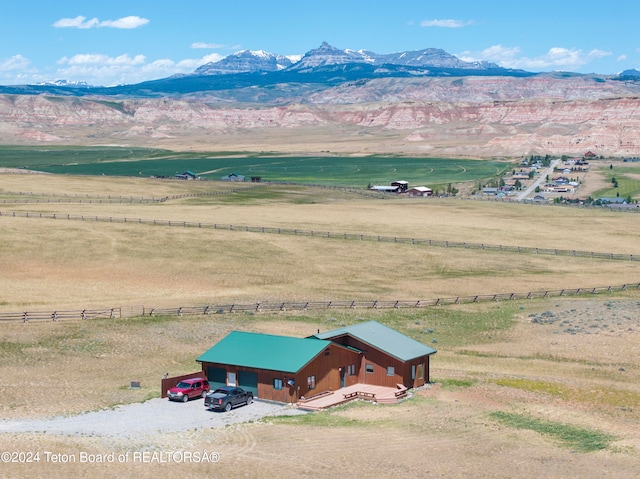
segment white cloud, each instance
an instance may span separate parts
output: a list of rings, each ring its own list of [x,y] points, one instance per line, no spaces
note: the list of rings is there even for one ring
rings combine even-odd
[[[613,55],[613,53],[597,49],[594,49],[589,52],[588,56],[594,58],[600,58],[609,56]]]
[[[126,54],[115,57],[110,57],[106,55],[98,54],[78,54],[70,58],[64,57],[58,61],[58,64],[75,65],[126,65],[130,66],[141,65],[145,63],[145,59],[144,55],[137,55],[133,58]]]
[[[116,20],[110,20],[100,21],[96,18],[88,20],[83,16],[78,16],[74,18],[64,18],[57,21],[53,24],[54,27],[59,28],[74,28],[85,29],[103,27],[123,29],[134,29],[145,25],[149,23],[148,19],[135,16],[129,16],[120,18]]]
[[[623,54],[621,55],[619,55],[616,59],[616,61],[623,61],[627,60],[627,55]]]
[[[184,59],[176,63],[177,67],[181,69],[181,70],[192,71],[204,64],[212,62],[216,62],[222,59],[224,55],[214,54],[210,54],[198,59]]]
[[[459,28],[467,26],[473,24],[473,21],[466,21],[451,19],[434,19],[432,20],[424,20],[420,22],[420,26],[425,27],[431,27],[454,28]]]
[[[598,58],[612,55],[613,53],[595,49],[587,53],[579,49],[570,49],[559,47],[555,47],[548,50],[545,54],[535,57],[520,56],[521,50],[517,47],[505,47],[501,45],[494,45],[481,51],[475,52],[466,51],[457,56],[466,61],[475,61],[482,60],[496,63],[503,67],[509,68],[531,70],[547,70],[551,69],[556,70],[569,69],[573,70],[583,66]]]
[[[215,49],[224,48],[224,45],[220,44],[212,43],[198,42],[194,42],[196,43],[192,43],[191,48],[196,49]]]
[[[53,24],[54,27],[59,28],[75,28],[86,29],[95,27],[99,24],[99,20],[96,17],[86,22],[86,17],[82,16],[78,16],[74,18],[64,18],[57,21]]]
[[[71,81],[85,81],[90,84],[107,86],[121,84],[130,84],[167,77],[173,75],[191,73],[197,68],[205,63],[218,61],[224,57],[215,53],[194,59],[185,59],[178,61],[166,58],[154,60],[149,62],[144,55],[131,56],[127,54],[114,57],[102,54],[78,54],[71,57],[64,57],[57,61],[59,67],[55,73],[55,79],[62,78]]]
[[[132,29],[140,27],[145,25],[149,23],[148,19],[135,16],[127,16],[113,21],[109,20],[100,22],[99,27],[107,27],[123,29]]]
[[[23,70],[27,69],[31,62],[26,58],[19,54],[8,58],[9,59],[0,60],[0,72],[16,71]]]
[[[19,54],[5,59],[0,59],[0,84],[5,85],[16,85],[41,82],[43,79],[29,59]]]

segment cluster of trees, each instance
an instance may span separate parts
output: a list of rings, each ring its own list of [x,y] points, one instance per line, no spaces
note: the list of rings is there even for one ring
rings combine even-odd
[[[551,162],[553,158],[549,155],[548,154],[544,156],[545,157],[538,155],[532,155],[527,159],[526,160],[527,164],[531,165],[537,163],[541,163],[543,167],[544,166],[550,166]]]

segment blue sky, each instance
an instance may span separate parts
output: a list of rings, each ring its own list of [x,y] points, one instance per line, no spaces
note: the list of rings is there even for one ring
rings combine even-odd
[[[614,74],[626,69],[640,68],[640,11],[626,1],[553,1],[521,2],[462,0],[451,2],[420,0],[371,1],[325,0],[321,2],[248,0],[233,2],[191,0],[184,2],[160,0],[111,0],[102,2],[81,0],[32,0],[26,3],[13,1],[5,2],[0,10],[0,84],[7,85],[57,80],[84,81],[96,85],[113,85],[162,78],[178,73],[190,73],[202,64],[220,59],[241,49],[261,50],[284,55],[301,55],[325,42],[341,49],[365,49],[380,53],[440,48],[465,60],[486,60],[508,67],[536,71],[558,70],[585,73]]]

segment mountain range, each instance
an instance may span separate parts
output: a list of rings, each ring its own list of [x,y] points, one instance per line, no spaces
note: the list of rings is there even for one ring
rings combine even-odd
[[[482,75],[501,76],[531,76],[535,73],[503,68],[495,64],[486,62],[466,62],[440,49],[430,48],[417,51],[383,54],[366,51],[340,50],[323,41],[319,48],[313,49],[301,56],[284,56],[262,51],[241,50],[216,62],[204,64],[191,73],[129,85],[121,85],[110,87],[92,86],[82,82],[73,83],[62,80],[34,85],[0,86],[0,93],[21,94],[94,95],[126,95],[142,97],[177,96],[209,91],[220,91],[253,87],[266,87],[285,84],[296,85],[333,86],[342,82],[386,78],[397,78]],[[306,92],[306,87],[300,90]]]
[[[262,51],[240,51],[217,62],[203,65],[192,73],[129,85],[100,87],[62,81],[38,85],[0,86],[0,144],[100,144],[225,151],[266,151],[292,153],[387,154],[489,157],[529,154],[578,154],[589,149],[599,154],[639,156],[640,143],[640,85],[640,72],[630,69],[616,76],[586,75],[558,72],[538,73],[508,69],[488,62],[466,62],[438,48],[382,55],[367,51],[340,50],[325,43],[299,57],[287,57]]]
[[[106,87],[89,85],[84,82],[72,82],[61,80],[33,85],[0,86],[0,94],[43,94],[85,96],[89,95],[112,96],[128,96],[141,98],[211,96],[230,101],[267,103],[271,102],[284,103],[300,101],[310,93],[350,82],[364,82],[375,79],[408,78],[468,77],[472,76],[521,78],[550,75],[560,78],[581,75],[568,73],[537,73],[505,68],[491,62],[466,62],[443,50],[434,48],[387,54],[379,54],[365,50],[341,50],[323,42],[319,47],[299,56],[285,56],[263,51],[242,50],[217,61],[202,65],[193,72],[135,84]],[[588,75],[595,79],[604,80],[635,81],[640,79],[640,73],[636,70],[627,70],[616,76]],[[255,94],[255,89],[260,89],[262,94]]]
[[[286,57],[262,51],[256,51],[244,50],[233,54],[219,61],[208,63],[195,70],[196,75],[270,72],[283,70],[289,68],[293,71],[302,72],[311,72],[316,68],[332,65],[363,64],[379,66],[394,66],[415,67],[419,70],[426,68],[458,69],[479,71],[492,69],[497,70],[501,69],[498,65],[486,62],[466,62],[440,49],[430,48],[424,50],[386,54],[378,54],[374,52],[363,50],[356,51],[350,50],[340,50],[323,41],[319,48],[311,50],[301,57]]]

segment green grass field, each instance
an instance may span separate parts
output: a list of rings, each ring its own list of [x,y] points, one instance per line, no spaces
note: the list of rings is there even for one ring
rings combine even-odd
[[[260,176],[262,180],[365,188],[370,185],[385,185],[396,180],[407,180],[412,186],[423,185],[433,188],[444,187],[449,183],[476,182],[496,177],[513,165],[496,161],[451,159],[443,158],[371,157],[295,156],[289,157],[249,156],[239,157],[230,152],[200,154],[162,150],[134,148],[66,147],[36,148],[22,147],[0,147],[0,167],[25,168],[59,174],[145,177],[156,176],[173,176],[188,170],[205,179],[219,180],[224,176],[234,173],[248,177]]]
[[[605,177],[612,186],[597,191],[594,196],[599,197],[614,197],[618,196],[624,198],[637,198],[640,194],[640,167],[636,166],[617,166],[613,169],[605,170]],[[617,186],[613,183],[615,178]]]

